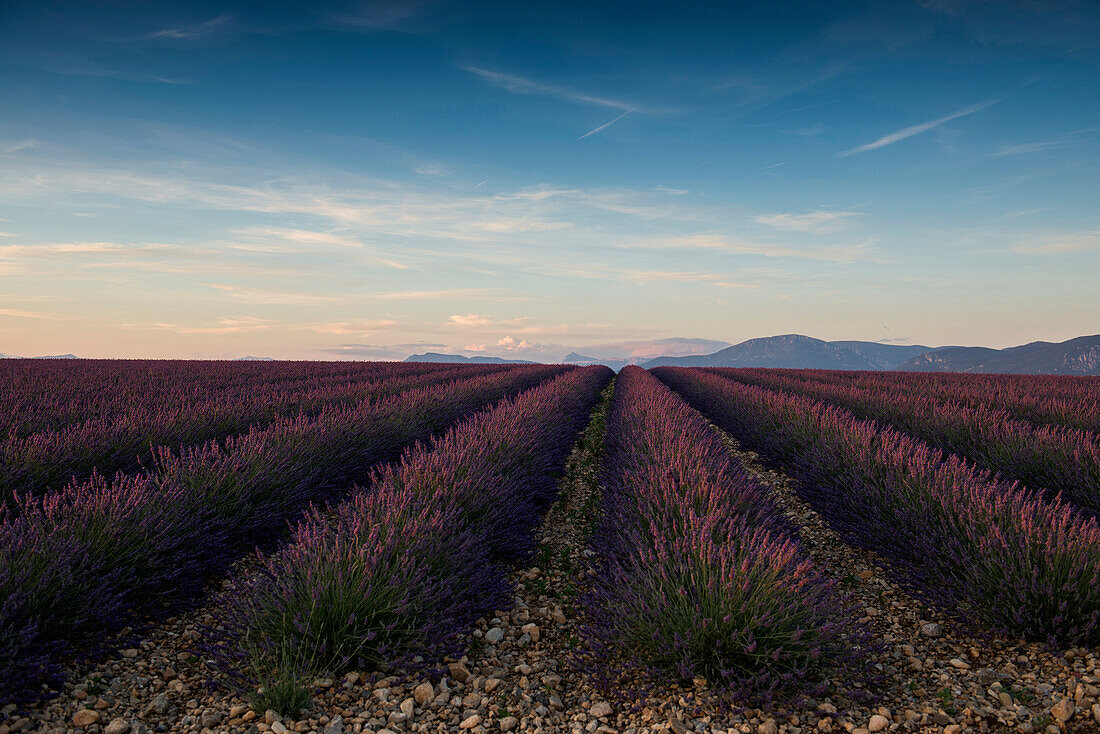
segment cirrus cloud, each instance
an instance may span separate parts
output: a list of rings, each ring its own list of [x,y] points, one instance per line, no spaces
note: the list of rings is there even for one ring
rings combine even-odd
[[[825,234],[839,231],[845,228],[856,218],[867,215],[861,212],[844,211],[814,210],[802,213],[780,213],[765,215],[760,215],[753,218],[757,222],[779,230],[819,234]]]

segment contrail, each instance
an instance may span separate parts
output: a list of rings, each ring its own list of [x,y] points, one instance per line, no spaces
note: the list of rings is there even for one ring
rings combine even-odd
[[[837,157],[845,157],[887,146],[907,138],[927,131],[955,119],[975,113],[1001,100],[992,99],[965,108],[940,118],[913,126],[907,127],[868,143],[838,154]]]
[[[599,126],[577,138],[578,141],[600,132],[614,124],[632,112],[637,110],[637,106],[625,111],[610,121]]]

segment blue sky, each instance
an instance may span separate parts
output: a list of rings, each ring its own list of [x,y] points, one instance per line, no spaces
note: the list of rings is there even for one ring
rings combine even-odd
[[[719,3],[463,3],[397,0],[346,4],[5,3],[0,15],[0,353],[162,357],[398,358],[425,349],[555,360],[573,348],[620,355],[708,351],[722,343],[779,333],[911,343],[1007,345],[1100,332],[1100,9],[1092,2],[973,2],[759,3],[732,10]]]

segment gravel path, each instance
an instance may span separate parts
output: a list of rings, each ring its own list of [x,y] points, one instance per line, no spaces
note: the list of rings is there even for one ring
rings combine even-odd
[[[865,610],[864,621],[887,648],[878,668],[886,679],[874,689],[879,699],[874,707],[863,708],[840,701],[828,702],[840,709],[836,724],[849,731],[926,731],[953,734],[970,731],[1057,732],[1100,732],[1100,649],[1075,649],[1059,654],[1020,640],[974,637],[906,593],[886,572],[886,565],[874,553],[847,545],[794,491],[795,480],[765,467],[757,454],[743,450],[732,436],[721,434],[730,452],[752,473],[771,488],[786,513],[799,527],[802,542],[819,566],[836,576]],[[872,720],[875,713],[886,719]]]
[[[514,571],[516,593],[513,605],[479,621],[471,632],[469,655],[447,663],[446,674],[438,680],[348,672],[343,678],[314,681],[312,706],[295,720],[252,710],[248,702],[206,684],[211,674],[195,653],[204,627],[217,623],[209,608],[166,621],[152,630],[139,645],[97,665],[73,670],[62,695],[0,725],[0,734],[14,731],[77,734],[145,734],[149,732],[305,732],[378,734],[515,732],[613,734],[668,731],[672,734],[809,734],[813,732],[1022,732],[1100,732],[1100,650],[1072,650],[1059,655],[1014,640],[974,639],[925,607],[893,583],[874,554],[847,546],[794,492],[791,479],[765,468],[757,457],[723,434],[730,451],[771,488],[800,530],[803,542],[820,565],[836,575],[866,610],[866,622],[886,648],[878,667],[884,679],[871,706],[828,697],[800,710],[724,711],[704,681],[661,684],[656,694],[640,704],[605,696],[577,663],[583,620],[576,603],[597,571],[586,543],[597,517],[599,446],[610,387],[592,422],[570,456],[559,499],[546,516],[534,565]],[[838,680],[836,690],[850,689]]]

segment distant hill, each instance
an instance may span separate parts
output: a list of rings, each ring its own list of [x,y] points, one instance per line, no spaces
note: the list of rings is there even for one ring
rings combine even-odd
[[[34,357],[31,359],[82,359],[70,353],[69,354],[57,355],[50,355]]]
[[[666,365],[681,366],[795,368],[802,369],[883,370],[896,368],[914,356],[927,352],[932,348],[921,346],[900,346],[873,342],[847,341],[828,342],[799,334],[790,334],[770,337],[751,339],[711,354],[680,357],[660,357],[642,364],[647,368]]]
[[[402,361],[407,362],[422,362],[455,363],[498,364],[534,364],[536,363],[528,360],[507,359],[496,357],[467,357],[460,355],[454,355],[429,352],[422,354],[414,354]]]
[[[874,366],[870,369],[891,369],[897,367],[904,361],[928,352],[930,348],[922,345],[895,345],[876,342],[854,341],[835,341],[830,344],[850,349],[861,356]]]
[[[274,359],[269,357],[265,357],[253,356],[250,355],[237,358],[233,361],[275,361]]]
[[[582,355],[576,352],[571,352],[562,359],[563,363],[585,366],[590,365],[605,365],[617,371],[631,363],[628,359],[609,358],[599,358],[586,355]]]
[[[958,372],[1071,375],[1100,375],[1100,335],[1078,337],[1061,343],[1037,342],[999,350],[981,347],[948,347],[929,351],[905,362],[899,369],[907,371],[932,372]]]
[[[14,355],[0,353],[0,359],[20,359],[21,357]]]
[[[748,340],[711,354],[680,357],[661,357],[642,364],[646,368],[665,365],[682,366],[793,368],[800,369],[935,371],[1025,374],[1100,375],[1100,335],[1079,337],[1060,343],[1038,342],[1002,349],[951,346],[934,348],[918,345],[905,346],[861,341],[825,341],[802,335],[789,334]]]

